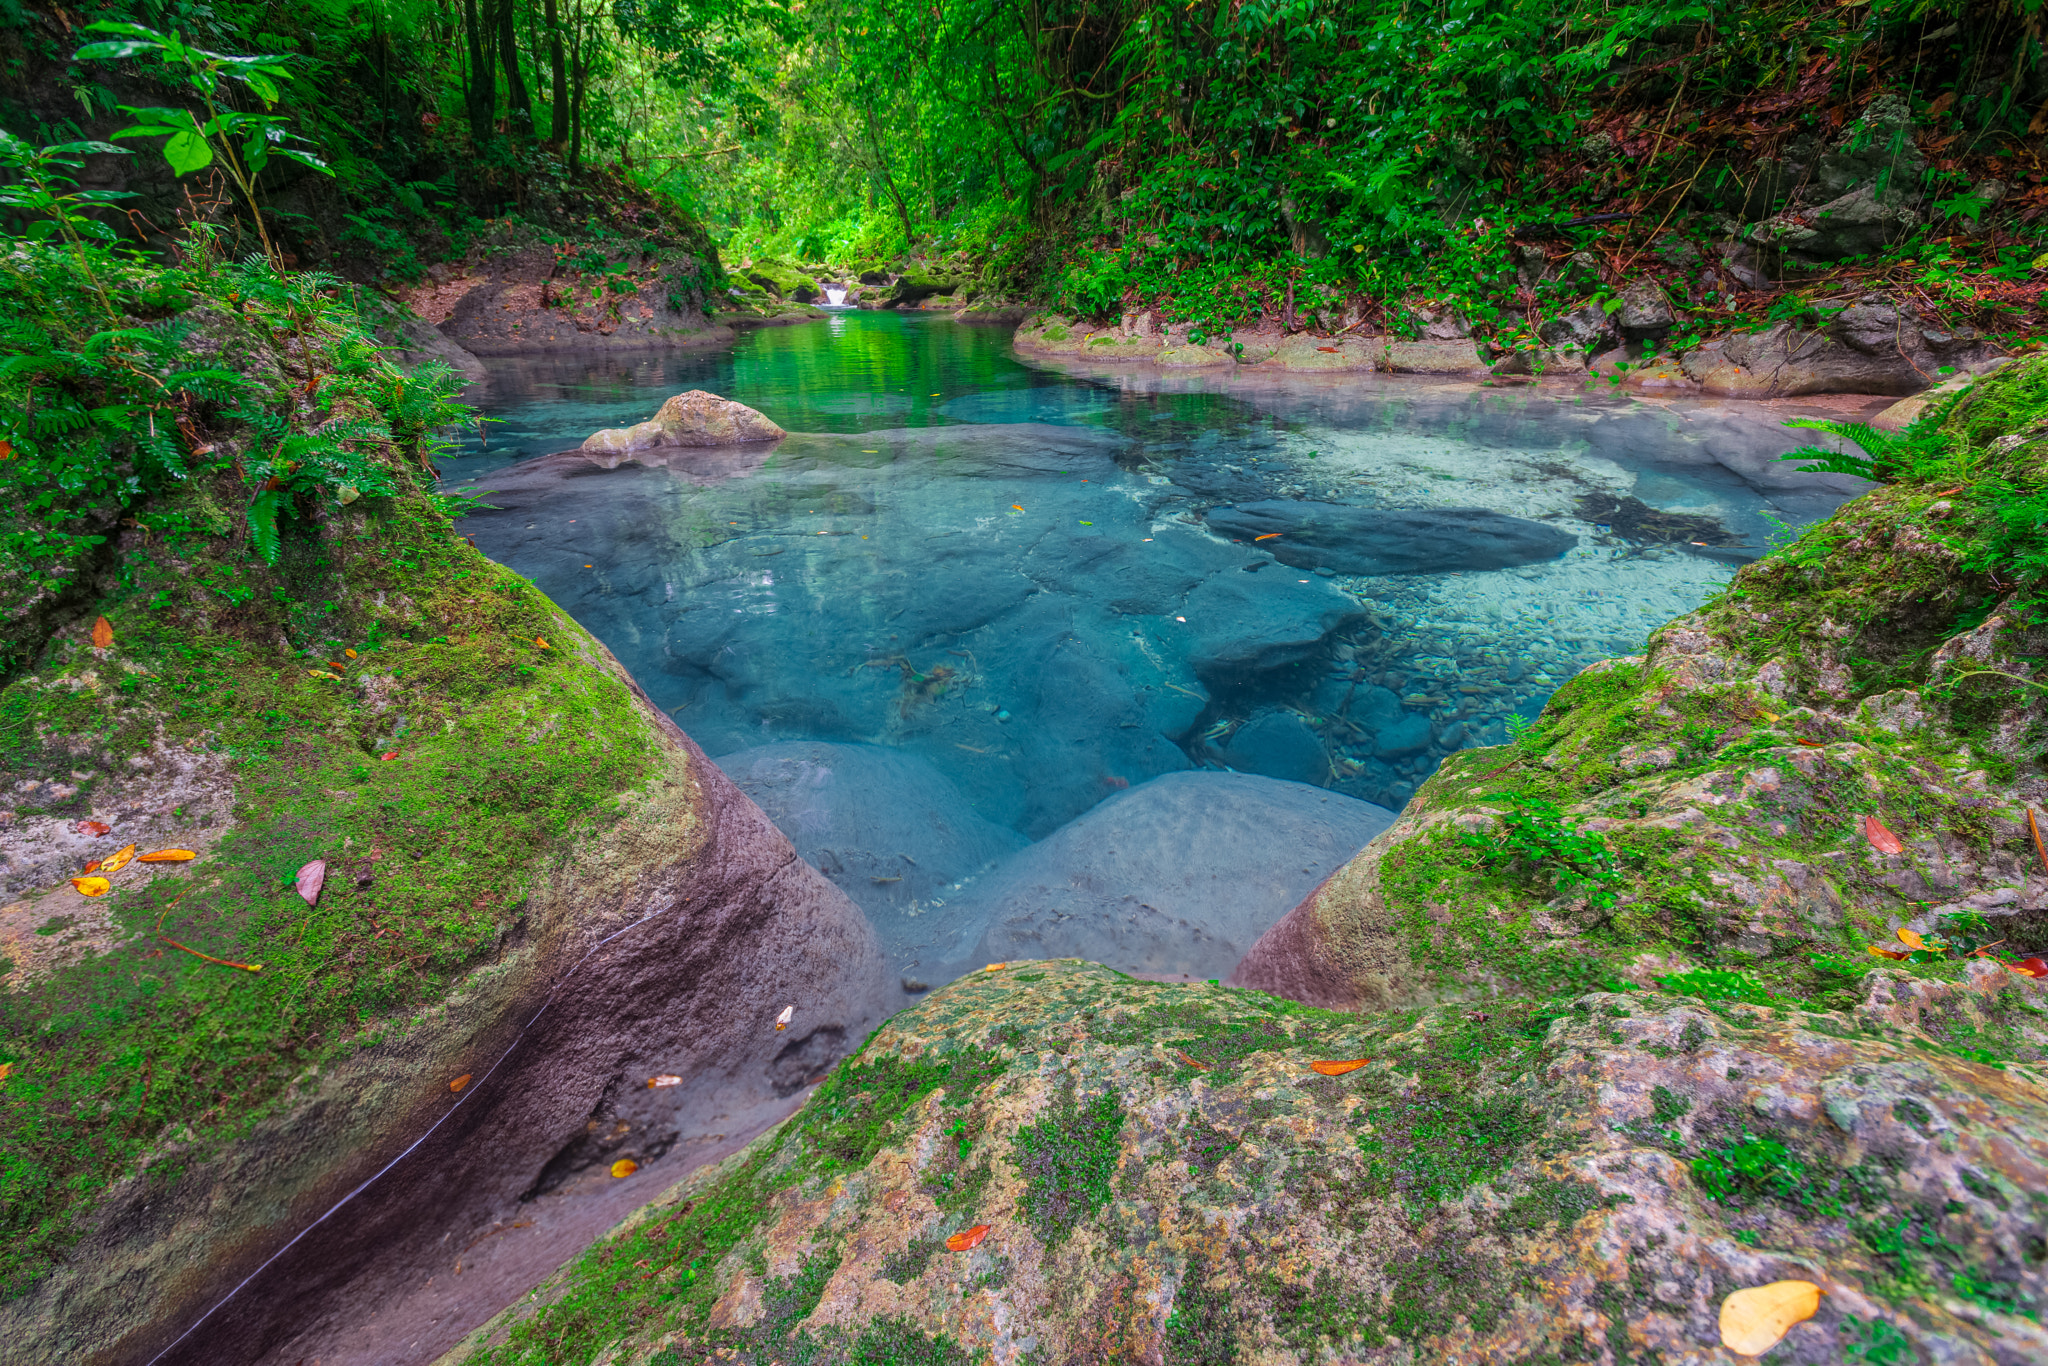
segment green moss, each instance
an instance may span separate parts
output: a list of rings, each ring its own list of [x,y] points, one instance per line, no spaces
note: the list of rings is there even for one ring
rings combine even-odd
[[[1026,1183],[1020,1210],[1026,1223],[1047,1247],[1057,1247],[1082,1223],[1092,1218],[1113,1198],[1112,1184],[1121,1156],[1121,1131],[1127,1118],[1115,1093],[1106,1091],[1082,1103],[1070,1076],[1059,1090],[1045,1119],[1017,1131],[1012,1156]]]
[[[1231,1366],[1240,1359],[1237,1342],[1240,1317],[1228,1288],[1212,1286],[1196,1267],[1190,1267],[1177,1289],[1165,1327],[1163,1353],[1166,1366]]]

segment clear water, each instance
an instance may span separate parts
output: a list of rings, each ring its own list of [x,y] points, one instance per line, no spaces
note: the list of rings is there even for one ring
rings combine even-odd
[[[1772,458],[1797,443],[1773,413],[1357,377],[1260,382],[1059,372],[1018,361],[1004,330],[890,313],[842,311],[819,323],[749,332],[726,352],[502,361],[476,396],[493,423],[443,465],[444,480],[499,506],[463,523],[482,551],[528,575],[612,649],[646,689],[713,757],[787,740],[875,744],[927,761],[983,819],[1037,840],[1127,786],[1194,766],[1264,773],[1397,808],[1447,751],[1503,740],[1512,715],[1533,716],[1556,685],[1593,660],[1640,651],[1648,632],[1714,593],[1742,558],[1842,501],[1852,486],[1835,477],[1806,480]],[[1371,577],[1313,574],[1207,532],[1199,514],[1212,505],[1295,498],[1382,508],[1484,507],[1565,529],[1577,542],[1559,558],[1503,569]],[[671,393],[702,388],[754,406],[795,434],[772,451],[670,452],[666,463],[603,468],[571,452],[592,430],[644,420]],[[1630,543],[1584,513],[1597,494],[1709,518],[1737,547]]]

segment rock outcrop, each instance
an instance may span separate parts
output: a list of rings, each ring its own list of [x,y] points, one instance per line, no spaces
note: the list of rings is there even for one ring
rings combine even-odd
[[[2030,1194],[2048,1180],[2048,1112],[2031,1069],[1997,1070],[1951,1052],[1938,1030],[2026,1008],[1979,982],[1934,986],[1883,973],[1857,1007],[1839,1010],[1776,1009],[1629,990],[1360,1019],[1247,992],[1139,983],[1092,964],[1050,960],[976,973],[893,1020],[788,1123],[724,1164],[675,1187],[445,1359],[441,1366],[522,1366],[571,1359],[697,1363],[731,1360],[1342,1362],[1745,1361],[1720,1345],[1719,1307],[1735,1289],[1800,1278],[1822,1289],[1819,1313],[1792,1328],[1772,1359],[1822,1366],[1868,1347],[1976,1366],[2020,1366],[2048,1352],[2048,1334],[2020,1312],[2041,1289]],[[2000,1037],[2035,1057],[2047,1035],[2028,1017]]]
[[[2,762],[13,805],[0,820],[8,905],[0,911],[0,1101],[6,1240],[0,1331],[10,1363],[277,1362],[422,1349],[502,1305],[638,1201],[622,1160],[657,1180],[727,1152],[778,1118],[900,998],[867,922],[637,689],[605,649],[519,576],[479,556],[417,482],[418,455],[381,437],[348,454],[370,495],[307,495],[280,528],[274,569],[221,508],[248,504],[235,457],[254,458],[254,430],[202,414],[190,435],[221,457],[144,510],[186,530],[168,542],[138,529],[115,532],[126,573],[90,577],[88,606],[28,648],[0,697],[11,724]],[[301,336],[258,305],[197,318],[189,347],[271,364]],[[332,414],[366,426],[392,417],[350,392]],[[337,372],[327,330],[291,360]],[[324,410],[286,406],[286,425]],[[166,848],[195,858],[132,859]]]
[[[619,457],[670,448],[712,448],[759,444],[778,441],[788,434],[780,426],[750,407],[702,390],[692,390],[668,398],[651,419],[628,428],[600,430],[585,440],[580,450],[596,457]]]
[[[1756,334],[1737,334],[1688,352],[1682,362],[1684,373],[1711,396],[1766,398],[1837,392],[1909,395],[1933,386],[1959,367],[1985,367],[2000,358],[1993,346],[1969,329],[1953,330],[1884,295],[1872,293],[1849,302],[1818,328],[1803,328],[1788,321]]]
[[[657,226],[638,239],[612,237],[586,242],[562,241],[509,222],[492,231],[453,269],[436,265],[429,283],[408,291],[408,303],[451,342],[473,356],[490,357],[576,349],[617,350],[730,342],[731,331],[714,323],[706,311],[714,306],[715,252],[694,225],[665,229]]]

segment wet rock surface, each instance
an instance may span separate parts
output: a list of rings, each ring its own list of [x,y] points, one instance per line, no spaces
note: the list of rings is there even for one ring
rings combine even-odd
[[[783,429],[752,408],[701,390],[693,390],[668,398],[650,420],[624,429],[604,429],[587,438],[580,449],[587,453],[600,456],[637,455],[666,448],[717,448],[773,442],[787,435]]]
[[[948,902],[940,914],[960,931],[950,955],[942,942],[927,953],[969,967],[1016,958],[1083,957],[1131,973],[1204,979],[1221,977],[1297,896],[1329,875],[1393,819],[1393,812],[1306,785],[1250,775],[1203,772],[1166,775],[1112,796],[1075,821],[989,870]]]
[[[818,869],[868,915],[893,963],[904,972],[917,968],[920,948],[943,918],[934,905],[956,894],[961,885],[1027,844],[1023,836],[979,817],[960,792],[937,768],[911,754],[881,746],[795,741],[735,751],[718,761],[722,770],[774,821],[805,861]]]
[[[2029,1192],[2048,1180],[2048,1112],[2037,1063],[1982,1067],[1877,1002],[1894,973],[1872,980],[1869,1005],[1837,1012],[1776,1010],[1625,991],[1358,1018],[1214,987],[1137,984],[1092,964],[1053,960],[974,974],[895,1019],[790,1121],[739,1156],[672,1189],[445,1360],[445,1366],[549,1361],[608,1348],[619,1361],[712,1362],[746,1354],[845,1361],[886,1353],[938,1360],[1385,1361],[1471,1363],[1537,1359],[1744,1361],[1720,1345],[1720,1302],[1737,1289],[1796,1277],[1822,1287],[1820,1312],[1791,1330],[1772,1359],[1823,1366],[1875,1341],[1942,1362],[2019,1366],[2048,1350],[2039,1324],[2012,1311],[2043,1291]],[[1916,1009],[1960,1022],[2014,1016],[2020,1053],[2039,1058],[2038,986],[1974,982],[1920,988]],[[1337,1076],[1318,1075],[1311,1062],[1371,1059]]]
[[[1212,529],[1232,540],[1259,544],[1284,563],[1307,568],[1325,567],[1341,573],[1374,575],[1498,569],[1555,558],[1576,544],[1576,538],[1558,528],[1478,508],[1382,509],[1289,500],[1269,500],[1211,509],[1204,517]]]

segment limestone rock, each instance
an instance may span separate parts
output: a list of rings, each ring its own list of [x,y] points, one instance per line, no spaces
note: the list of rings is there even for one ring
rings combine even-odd
[[[580,450],[596,455],[621,455],[671,447],[723,447],[781,440],[788,433],[752,408],[701,390],[693,390],[668,398],[652,419],[629,428],[601,430],[585,440]]]
[[[1624,341],[1654,348],[1662,343],[1676,325],[1676,316],[1669,296],[1657,281],[1649,277],[1642,277],[1630,283],[1622,292],[1620,308],[1614,316],[1614,322]]]
[[[778,299],[807,304],[816,302],[823,298],[822,290],[817,280],[799,268],[783,261],[767,258],[756,262],[741,272],[744,277],[771,293]]]
[[[1578,369],[1585,368],[1587,358],[1611,348],[1618,339],[1613,320],[1603,308],[1588,304],[1576,308],[1561,316],[1546,320],[1537,326],[1537,334],[1549,347],[1565,356]]]
[[[1758,334],[1737,334],[1708,343],[1682,358],[1683,372],[1713,396],[1762,398],[1824,393],[1914,394],[1941,381],[1943,369],[1965,368],[1989,360],[1994,353],[1987,340],[1967,329],[1952,330],[1881,294],[1871,293],[1849,302],[1819,330],[1806,330],[1786,321]]]
[[[1356,600],[1317,577],[1301,583],[1295,576],[1271,569],[1257,573],[1229,572],[1211,575],[1187,595],[1185,613],[1193,637],[1186,649],[1187,660],[1197,677],[1212,690],[1225,693],[1275,686],[1282,678],[1320,663],[1327,653],[1330,637],[1362,620],[1365,614]]]
[[[966,963],[1083,956],[1135,974],[1208,978],[1222,977],[1287,906],[1336,869],[1393,818],[1385,809],[1310,786],[1246,774],[1194,772],[1164,775],[1121,792],[983,875],[947,904],[942,913],[961,925],[983,927]]]
[[[1895,194],[1881,196],[1873,186],[1860,186],[1825,204],[1761,223],[1749,231],[1748,239],[1757,245],[1785,251],[1814,262],[1832,262],[1851,256],[1872,254],[1907,236],[1924,221],[1919,213]]]
[[[1210,510],[1205,516],[1212,530],[1232,539],[1258,545],[1286,564],[1304,568],[1324,567],[1346,574],[1434,573],[1461,570],[1498,569],[1556,558],[1577,543],[1574,536],[1555,527],[1483,509],[1376,509],[1292,500],[1269,500]]]
[[[1447,1365],[1600,1357],[1609,1342],[1703,1363],[1736,1361],[1719,1349],[1718,1308],[1730,1289],[1803,1278],[1823,1289],[1818,1315],[1793,1329],[1774,1358],[1823,1366],[1875,1332],[1925,1361],[2016,1366],[2048,1353],[2048,1333],[2022,1313],[2043,1290],[2030,1195],[2048,1181],[2048,1111],[2031,1079],[1964,1061],[1913,1026],[1864,1031],[1848,1012],[1768,1011],[1647,991],[1595,992],[1549,1004],[1493,999],[1380,1018],[1334,1015],[1214,987],[1135,982],[1094,964],[1052,960],[977,972],[898,1016],[793,1119],[744,1154],[671,1189],[532,1295],[475,1333],[440,1366],[471,1366],[605,1345],[617,1361],[698,1360],[721,1348],[761,1359],[1002,1360],[1024,1340],[1051,1362],[1408,1361]],[[1876,1229],[1904,1234],[1921,1279],[1902,1285]],[[1746,1144],[1739,1167],[1722,1180],[1692,1162]],[[2001,1005],[1951,997],[1957,1021],[1986,1022]],[[691,1281],[621,1274],[697,1258]],[[1371,1059],[1338,1077],[1317,1074],[1312,1062]]]

